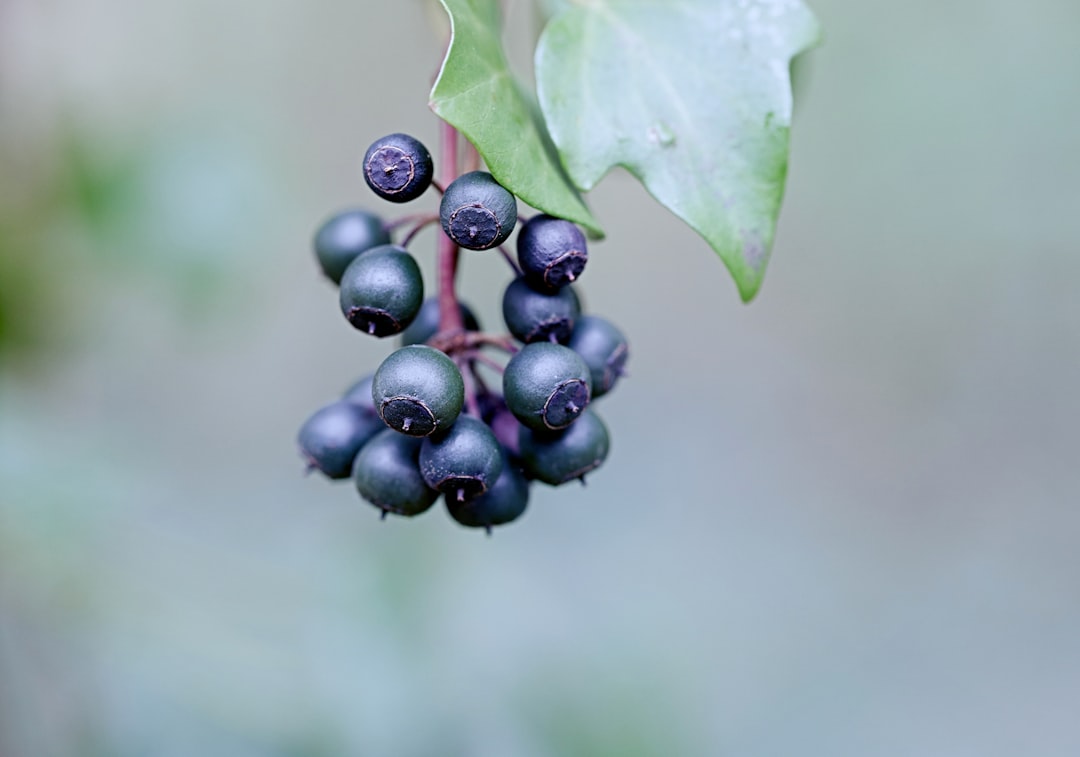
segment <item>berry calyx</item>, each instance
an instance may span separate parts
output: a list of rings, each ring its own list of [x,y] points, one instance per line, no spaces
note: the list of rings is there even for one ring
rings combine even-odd
[[[341,276],[339,295],[340,308],[349,322],[357,329],[373,336],[382,337],[399,333],[407,327],[419,312],[423,299],[424,289],[421,271],[414,258],[402,248],[391,245],[384,245],[367,251],[352,261]]]
[[[339,283],[346,268],[357,256],[366,251],[379,246],[390,244],[391,238],[382,221],[376,214],[360,209],[351,209],[336,214],[323,223],[316,233],[313,243],[314,250],[319,264],[324,274],[335,283]]]
[[[445,494],[449,500],[463,502],[481,495],[493,485],[503,469],[503,460],[500,446],[489,427],[479,419],[463,415],[447,430],[423,439],[419,458],[420,470],[427,485]]]
[[[585,235],[572,222],[547,215],[538,215],[530,219],[522,228],[517,239],[517,259],[526,278],[533,287],[551,290],[560,288],[575,281],[583,273],[588,257]]]
[[[448,356],[436,349],[423,345],[409,345],[396,351],[386,358],[376,371],[372,385],[373,400],[379,415],[390,428],[409,436],[422,437],[450,427],[457,420],[464,403],[464,381],[458,368]]]
[[[529,286],[524,277],[519,277],[510,283],[505,290],[502,305],[504,320],[511,334],[523,342],[552,341],[567,343],[572,333],[575,321],[580,313],[580,303],[572,287],[566,286],[554,292],[540,292]]]
[[[591,373],[592,398],[599,397],[611,390],[619,378],[623,375],[628,355],[628,343],[622,332],[609,321],[598,316],[582,315],[576,322],[568,346],[582,357]]]
[[[445,233],[459,246],[473,250],[483,250],[496,247],[508,239],[517,221],[517,205],[514,196],[485,171],[474,171],[462,175],[453,181],[446,189],[440,205],[440,220]]]
[[[368,186],[379,196],[392,202],[403,203],[419,197],[432,183],[434,166],[430,153],[422,143],[409,135],[401,133],[394,133],[377,140],[368,148],[363,161],[363,175]]]
[[[342,479],[350,477],[354,459],[364,444],[385,428],[378,418],[357,405],[343,400],[339,400],[316,411],[300,428],[297,439],[301,454],[308,463],[309,468],[318,470],[331,479]]]
[[[580,356],[568,347],[545,342],[526,344],[507,364],[503,376],[503,388],[506,405],[520,422],[532,430],[561,430],[577,420],[590,402],[590,370]]]
[[[353,478],[360,496],[383,511],[405,516],[413,516],[428,510],[440,495],[428,487],[421,476],[418,462],[420,441],[384,428],[365,445],[357,456],[353,468]]]
[[[577,421],[561,432],[542,432],[523,428],[519,438],[522,461],[528,474],[545,483],[556,486],[574,479],[584,480],[584,475],[602,465],[609,451],[610,443],[606,426],[592,410],[585,410]]]

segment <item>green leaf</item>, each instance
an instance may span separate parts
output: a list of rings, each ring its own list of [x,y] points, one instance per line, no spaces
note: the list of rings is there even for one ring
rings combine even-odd
[[[451,42],[441,70],[432,90],[430,106],[437,115],[454,126],[474,144],[494,177],[504,186],[531,206],[551,215],[575,221],[597,237],[604,233],[564,171],[535,104],[513,77],[502,49],[498,0],[440,0],[451,18]]]
[[[819,24],[801,0],[576,0],[575,5],[553,19],[542,34],[536,53],[537,91],[546,122],[569,174],[580,189],[589,190],[613,166],[623,166],[639,178],[654,197],[702,235],[727,265],[745,302],[759,290],[773,240],[786,174],[792,102],[789,72],[790,59],[819,40]]]

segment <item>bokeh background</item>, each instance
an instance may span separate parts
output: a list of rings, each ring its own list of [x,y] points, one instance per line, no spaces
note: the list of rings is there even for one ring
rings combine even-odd
[[[828,37],[801,69],[790,186],[769,274],[757,302],[744,307],[715,255],[618,171],[591,196],[610,237],[596,246],[583,287],[589,309],[617,321],[633,339],[632,377],[601,405],[614,437],[612,457],[586,488],[536,489],[526,517],[491,537],[459,527],[441,512],[383,523],[349,486],[302,476],[293,436],[305,416],[373,368],[391,348],[353,333],[312,260],[309,238],[326,215],[353,203],[381,207],[360,182],[357,160],[372,137],[401,129],[437,143],[426,94],[441,51],[419,1],[0,0],[0,754],[4,757],[281,756],[815,755],[1080,755],[1080,80],[1080,6],[1072,0],[874,3],[814,0]],[[505,266],[481,255],[465,258],[463,291],[485,322],[496,325]],[[527,26],[531,14],[519,0],[510,4],[511,24]],[[526,61],[529,31],[516,33],[515,57]],[[430,274],[432,235],[416,242]]]

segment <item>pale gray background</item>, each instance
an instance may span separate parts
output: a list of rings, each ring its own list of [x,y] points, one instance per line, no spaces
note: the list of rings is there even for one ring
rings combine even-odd
[[[537,489],[526,517],[490,538],[458,527],[441,512],[383,524],[349,487],[301,476],[293,435],[307,414],[375,366],[391,347],[352,332],[310,256],[309,236],[326,214],[355,202],[381,207],[360,183],[357,161],[371,138],[398,129],[437,142],[425,96],[441,50],[418,2],[0,0],[0,753],[5,757],[369,756],[728,755],[983,757],[1080,754],[1080,476],[1080,296],[1080,52],[1080,6],[1070,0],[876,3],[816,0],[828,38],[806,66],[794,137],[790,187],[770,270],[758,302],[743,307],[716,256],[624,175],[612,174],[590,198],[610,237],[596,246],[582,285],[589,309],[617,321],[633,339],[632,376],[600,408],[613,433],[612,457],[586,488]],[[465,258],[464,291],[485,322],[496,325],[506,267],[481,253]],[[515,58],[528,60],[526,31],[514,37]],[[432,235],[415,247],[430,273]],[[530,14],[516,1],[510,20],[524,25]]]

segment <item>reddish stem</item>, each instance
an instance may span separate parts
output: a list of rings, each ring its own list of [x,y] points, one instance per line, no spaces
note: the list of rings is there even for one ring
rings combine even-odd
[[[470,355],[470,360],[486,366],[498,374],[504,373],[505,367],[500,363],[478,352]]]
[[[432,214],[422,213],[415,213],[406,215],[384,223],[383,228],[388,232],[396,230],[403,226],[409,225],[427,218]]]
[[[499,245],[498,250],[502,256],[514,271],[517,276],[523,275],[522,270],[504,245]]]
[[[408,247],[411,242],[419,232],[431,224],[436,223],[440,218],[436,215],[428,215],[422,217],[413,227],[399,243],[401,247]]]
[[[455,291],[455,281],[458,263],[458,246],[444,233],[440,233],[438,239],[437,258],[438,276],[438,292],[440,333],[452,333],[464,330],[464,324]],[[440,174],[443,182],[447,185],[458,176],[458,146],[459,136],[457,130],[445,120],[440,123]]]

